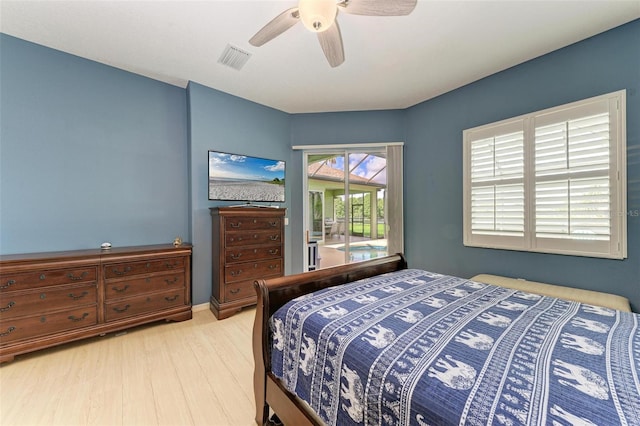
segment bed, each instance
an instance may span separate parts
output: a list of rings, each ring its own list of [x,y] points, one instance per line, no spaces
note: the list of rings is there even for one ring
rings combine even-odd
[[[409,268],[403,256],[397,255],[255,283],[258,298],[253,337],[256,423],[266,425],[272,410],[285,425],[455,425],[459,424],[552,425],[640,424],[640,314],[531,292],[481,282],[482,276],[470,280]],[[485,275],[485,282],[497,279]]]

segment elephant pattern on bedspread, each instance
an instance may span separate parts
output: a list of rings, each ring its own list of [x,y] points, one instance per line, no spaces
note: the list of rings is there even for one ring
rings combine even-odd
[[[575,425],[640,424],[640,315],[503,288],[416,269],[406,269],[318,291],[293,300],[278,310],[269,321],[273,335],[272,370],[288,389],[298,395],[329,425],[539,425]]]

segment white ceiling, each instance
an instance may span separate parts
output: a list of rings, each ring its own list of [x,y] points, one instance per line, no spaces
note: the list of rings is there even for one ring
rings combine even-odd
[[[86,0],[9,1],[0,0],[0,32],[182,87],[191,81],[290,113],[392,109],[406,108],[489,75],[633,20],[640,18],[640,0],[612,0],[564,1],[516,0],[488,1],[420,0],[412,14],[402,17],[374,17],[340,14],[338,18],[344,43],[346,63],[332,69],[326,61],[315,35],[307,31],[301,23],[258,49],[247,42],[260,28],[285,9],[297,5],[297,0],[124,1]],[[241,71],[218,64],[218,59],[228,43],[253,54]]]

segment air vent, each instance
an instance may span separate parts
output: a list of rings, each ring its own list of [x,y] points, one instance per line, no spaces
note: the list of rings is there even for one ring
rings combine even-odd
[[[239,70],[243,67],[249,58],[250,58],[251,54],[235,46],[228,44],[218,60],[218,62],[222,64],[230,67],[234,69]]]

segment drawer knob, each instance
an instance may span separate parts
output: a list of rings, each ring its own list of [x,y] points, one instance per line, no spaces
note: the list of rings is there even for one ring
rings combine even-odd
[[[276,227],[278,222],[277,221],[273,221],[269,223],[271,227]]]
[[[273,255],[277,254],[279,251],[279,249],[272,249],[268,251],[270,252],[269,253]]]
[[[279,239],[279,235],[271,235],[270,238],[270,240],[275,241],[277,241]]]
[[[44,280],[46,279],[46,275],[45,274],[41,274],[39,277],[40,280]]]
[[[165,279],[166,284],[169,285],[175,284],[177,283],[179,278],[175,276],[173,280],[167,279]]]
[[[16,283],[16,281],[12,279],[8,281],[7,282],[5,285],[0,286],[0,289],[4,289],[8,288]]]
[[[129,285],[127,283],[124,287],[120,288],[113,286],[115,287],[112,287],[113,290],[118,293],[121,293],[125,291],[129,288]]]
[[[177,267],[178,265],[178,263],[174,261],[173,263],[165,262],[165,267],[168,269],[173,269]]]
[[[15,302],[14,301],[10,301],[6,307],[0,308],[0,312],[5,312],[12,308],[15,304]]]
[[[167,302],[171,302],[176,301],[179,297],[179,295],[176,295],[172,297],[168,297],[168,296],[164,298]]]
[[[81,299],[89,294],[87,291],[83,291],[80,295],[74,295],[73,293],[69,293],[68,296],[69,297],[73,299],[73,300],[77,300]]]
[[[47,299],[46,298],[46,293],[41,293],[39,297],[41,300]]]
[[[269,264],[269,269],[270,269],[272,270],[277,268],[277,266],[272,264],[270,266]]]
[[[131,267],[129,265],[121,270],[117,269],[118,268],[113,268],[112,271],[115,275],[124,275],[131,271]]]
[[[239,275],[244,271],[240,270],[237,270],[239,271],[232,271],[231,270],[230,275],[235,277],[235,276]]]
[[[130,307],[129,303],[122,308],[117,307],[113,307],[113,309],[115,312],[122,313],[127,311]]]
[[[235,222],[230,222],[230,226],[234,228],[240,228],[241,224],[241,222],[233,223]]]
[[[233,253],[232,254],[231,252],[230,257],[235,260],[239,259],[242,255],[242,253],[238,253],[237,255]]]
[[[234,295],[239,293],[240,291],[240,289],[238,288],[234,289],[231,289],[230,292],[231,294],[235,294]]]
[[[81,317],[70,316],[67,318],[73,322],[78,322],[84,320],[90,314],[85,312]]]
[[[0,337],[4,337],[9,335],[11,333],[16,330],[16,327],[12,326],[8,327],[6,332],[4,332],[0,333]]]
[[[85,278],[86,277],[88,273],[87,271],[83,271],[79,276],[74,275],[72,272],[68,273],[67,276],[70,280],[75,281],[81,280]]]

